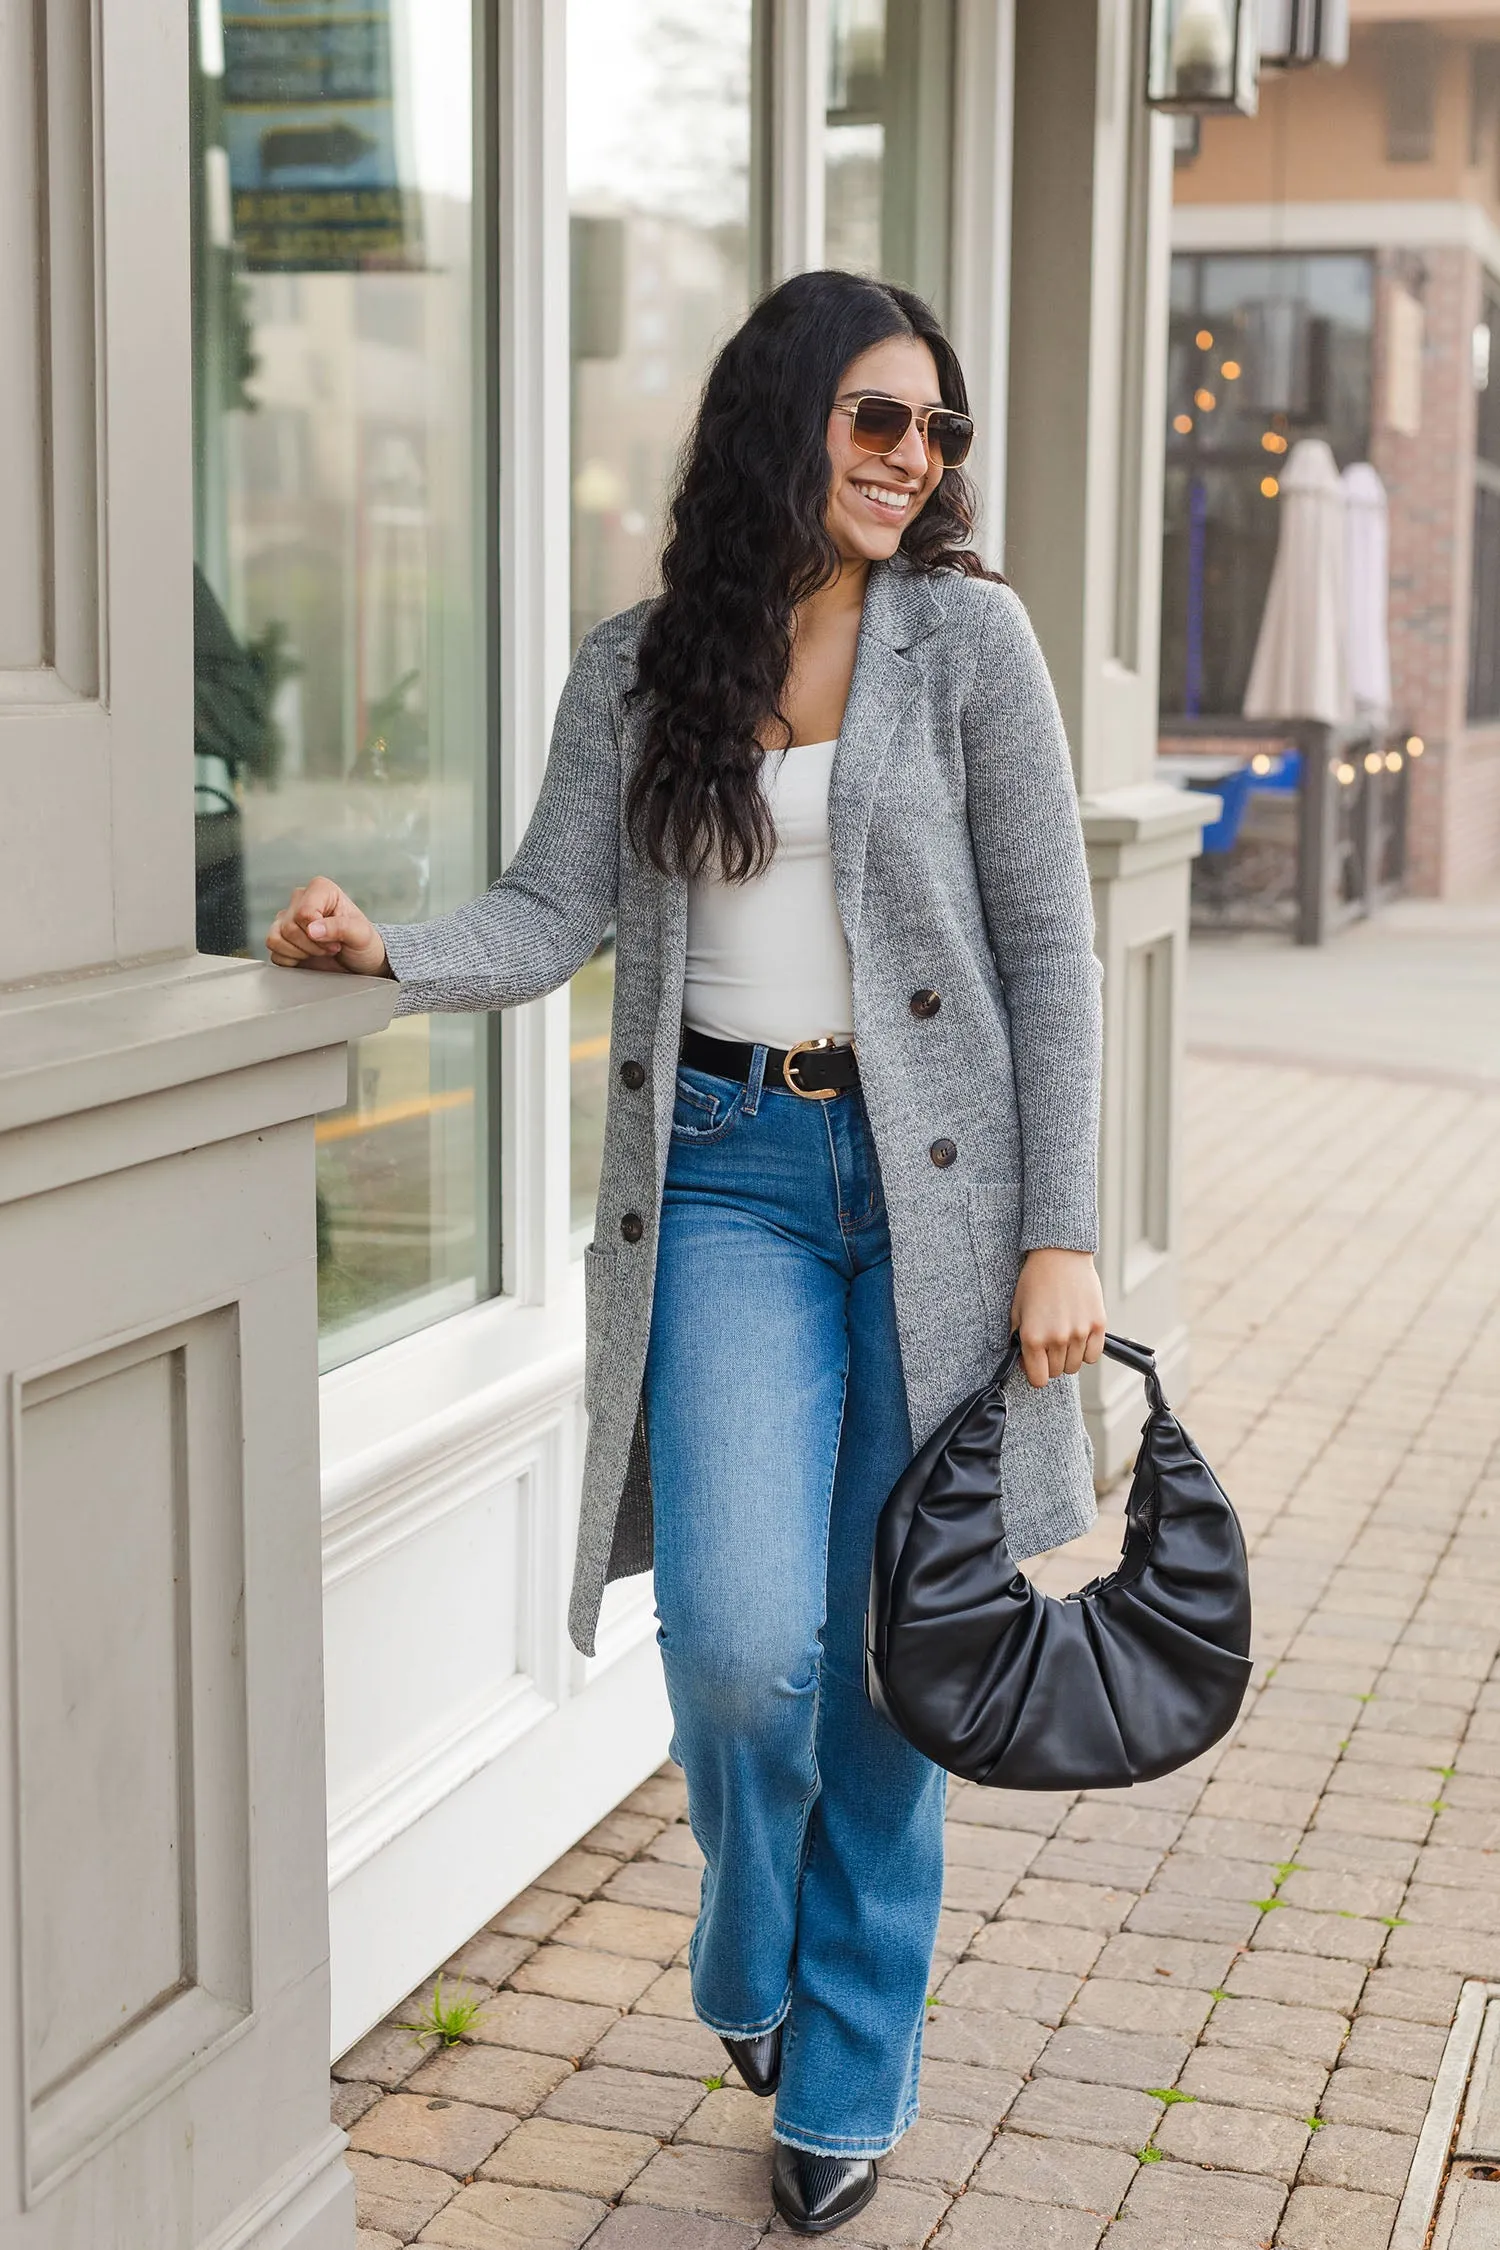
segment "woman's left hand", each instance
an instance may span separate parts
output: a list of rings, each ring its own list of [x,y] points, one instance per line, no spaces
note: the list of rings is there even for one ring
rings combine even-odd
[[[1076,1373],[1082,1365],[1100,1360],[1107,1328],[1103,1292],[1093,1260],[1089,1253],[1055,1248],[1036,1248],[1025,1256],[1012,1305],[1011,1326],[1020,1333],[1024,1370],[1031,1386],[1040,1388],[1056,1375]]]

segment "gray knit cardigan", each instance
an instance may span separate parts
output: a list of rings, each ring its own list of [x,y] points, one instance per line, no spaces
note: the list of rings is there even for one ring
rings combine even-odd
[[[922,574],[899,560],[871,572],[851,691],[831,773],[830,826],[836,890],[850,956],[861,1077],[885,1186],[903,1367],[915,1443],[991,1373],[1005,1341],[1020,1258],[1035,1245],[1095,1250],[1100,1011],[1090,894],[1068,752],[1052,687],[1022,605],[1010,588],[953,574]],[[585,1254],[587,1444],[570,1627],[576,1646],[590,1654],[605,1582],[651,1567],[651,1491],[640,1393],[651,1319],[659,1205],[668,1153],[685,968],[686,886],[639,859],[624,833],[621,798],[640,744],[641,708],[626,701],[645,604],[599,625],[582,644],[561,698],[542,790],[522,844],[505,873],[484,896],[428,924],[381,927],[404,1012],[509,1008],[558,988],[590,958],[613,919],[617,938],[607,1122],[594,1240]],[[1074,1378],[1034,1391],[1016,1376],[1001,1484],[1011,1552],[1022,1557],[1077,1535],[1094,1519],[1091,1461]],[[915,1014],[910,999],[926,987],[941,996],[936,1013]],[[946,1140],[958,1155],[941,1165],[931,1151]]]

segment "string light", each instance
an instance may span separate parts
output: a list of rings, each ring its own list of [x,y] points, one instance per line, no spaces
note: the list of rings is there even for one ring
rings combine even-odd
[[[1279,493],[1279,480],[1274,476],[1268,475],[1261,480],[1260,487],[1261,494],[1268,499],[1276,497]]]
[[[1212,348],[1214,340],[1212,332],[1205,328],[1198,331],[1195,340],[1198,350],[1207,351]]]
[[[1373,750],[1365,754],[1364,763],[1366,772],[1372,775],[1377,774],[1383,769],[1384,763],[1383,755],[1378,751]]]
[[[1357,777],[1356,767],[1345,761],[1340,761],[1335,766],[1334,770],[1336,778],[1340,785],[1347,786],[1352,785]]]
[[[1384,761],[1386,769],[1393,774],[1402,770],[1404,761],[1400,752],[1396,750],[1386,752]]]
[[[1186,413],[1179,413],[1173,420],[1173,430],[1180,435],[1185,435],[1190,433],[1194,426],[1192,416]]]
[[[1271,771],[1272,760],[1265,752],[1254,754],[1250,762],[1252,773],[1262,777]]]
[[[1194,395],[1196,404],[1201,411],[1208,412],[1214,410],[1217,402],[1214,394],[1206,388],[1199,388]]]
[[[1269,430],[1263,433],[1260,442],[1263,450],[1279,455],[1287,451],[1288,441],[1281,435],[1273,430]]]
[[[1422,738],[1417,735],[1411,735],[1407,740],[1405,745],[1408,756],[1414,759],[1419,758],[1424,754],[1425,744]]]
[[[1232,359],[1225,359],[1221,367],[1221,374],[1226,381],[1233,381],[1239,378],[1242,371],[1240,363]]]

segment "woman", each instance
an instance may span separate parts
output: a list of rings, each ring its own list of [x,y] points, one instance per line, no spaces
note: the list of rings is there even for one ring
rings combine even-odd
[[[929,309],[907,291],[828,271],[789,280],[759,305],[713,366],[675,500],[661,596],[595,628],[572,666],[535,815],[511,867],[485,897],[422,927],[375,927],[326,879],[298,892],[267,941],[274,962],[394,975],[404,1010],[511,1007],[563,984],[618,924],[610,1100],[595,1239],[586,1254],[588,1447],[571,1630],[588,1653],[605,1580],[652,1566],[675,1742],[707,1871],[691,1954],[693,2000],[752,2088],[776,2098],[774,2200],[797,2231],[829,2232],[875,2193],[875,2164],[914,2120],[921,2031],[942,1880],[943,1775],[876,1716],[862,1692],[863,1616],[876,1515],[915,1444],[991,1372],[1014,1322],[1025,1352],[1006,1448],[1009,1544],[1021,1556],[1077,1535],[1093,1517],[1089,1454],[1072,1376],[1101,1350],[1105,1314],[1093,1263],[1099,1019],[1088,885],[1067,751],[1048,678],[1018,600],[974,555],[964,459],[971,431],[961,368]]]

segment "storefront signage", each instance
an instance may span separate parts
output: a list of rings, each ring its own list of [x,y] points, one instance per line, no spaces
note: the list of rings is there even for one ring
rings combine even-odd
[[[235,13],[224,18],[224,109],[235,240],[250,271],[314,271],[406,267],[416,262],[416,203],[399,178],[388,0],[325,0],[312,12],[289,0],[240,0]]]

